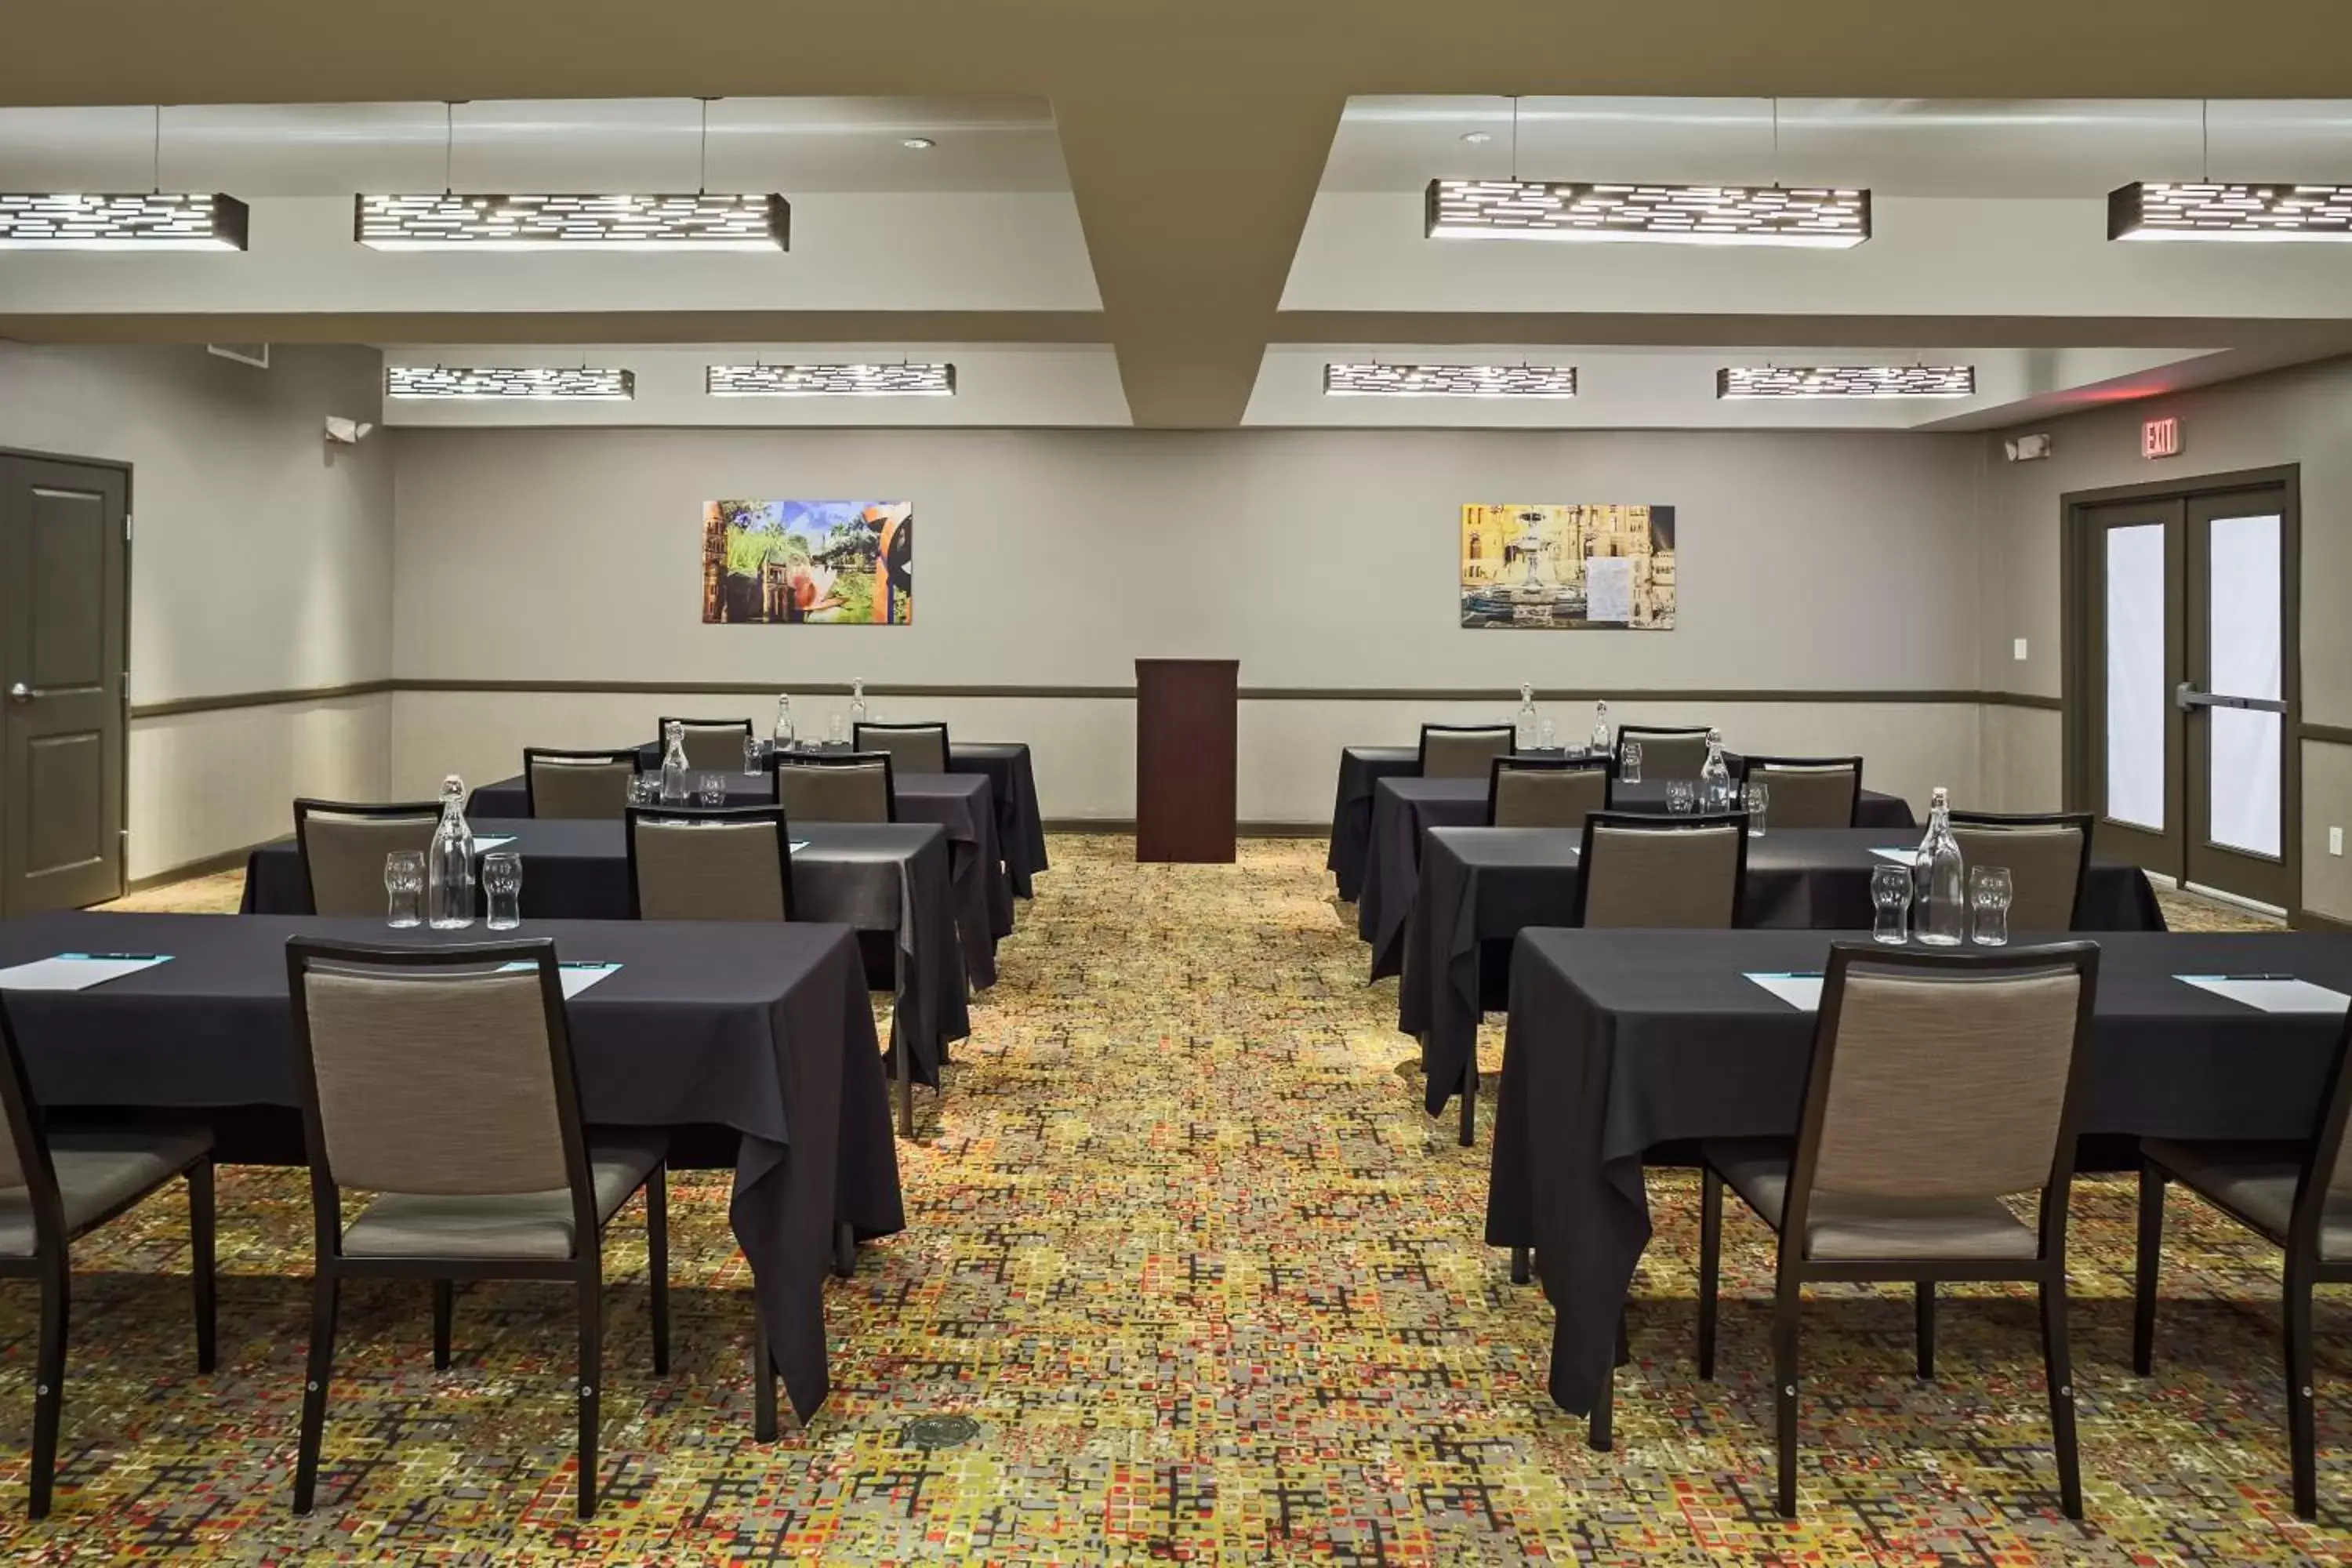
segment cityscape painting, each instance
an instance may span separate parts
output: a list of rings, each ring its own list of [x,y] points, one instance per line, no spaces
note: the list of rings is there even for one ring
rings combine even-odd
[[[1461,508],[1461,623],[1465,627],[1599,630],[1671,630],[1675,617],[1675,508],[1667,505],[1476,503]]]
[[[904,501],[719,500],[704,503],[702,618],[705,623],[906,626],[912,624],[913,506]]]

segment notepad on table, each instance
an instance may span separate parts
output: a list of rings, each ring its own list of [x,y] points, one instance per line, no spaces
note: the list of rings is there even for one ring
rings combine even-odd
[[[477,853],[484,853],[494,850],[514,842],[514,836],[478,836],[474,842]]]
[[[136,953],[76,953],[60,954],[0,970],[0,990],[37,991],[80,991],[169,962],[169,955]]]
[[[1815,1012],[1819,1010],[1824,976],[1819,972],[1748,972],[1744,977],[1800,1011]]]
[[[2287,974],[2254,973],[2247,974],[2176,975],[2184,983],[2267,1013],[2342,1015],[2352,1003],[2352,996]]]
[[[618,962],[560,962],[558,967],[562,994],[567,1000],[576,996],[623,967]],[[504,972],[527,972],[536,969],[537,964],[530,961],[518,961],[500,966]]]
[[[1916,866],[1918,851],[1915,848],[1874,847],[1870,850],[1873,855],[1896,864],[1906,866]]]
[[[812,841],[798,839],[789,840],[789,848],[791,852],[795,853],[809,847]]]

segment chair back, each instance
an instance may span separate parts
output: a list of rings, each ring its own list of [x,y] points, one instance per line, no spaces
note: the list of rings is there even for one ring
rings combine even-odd
[[[287,949],[299,1077],[316,1196],[347,1188],[383,1194],[483,1196],[571,1190],[583,1202],[587,1189],[586,1157],[558,968],[550,940],[442,947],[375,947],[296,937]],[[333,1205],[322,1202],[318,1218],[324,1244]],[[578,1235],[594,1237],[593,1219]]]
[[[1744,756],[1741,765],[1742,783],[1761,783],[1768,790],[1767,816],[1773,828],[1845,828],[1856,825],[1864,761],[1861,757],[1818,759]]]
[[[1738,924],[1747,860],[1748,818],[1746,812],[1684,816],[1599,812],[1586,816],[1579,870],[1575,924],[1596,928],[1727,929]]]
[[[2071,1178],[2083,1058],[2092,1027],[2099,949],[2091,942],[1946,954],[1835,943],[1824,984],[1783,1234],[1805,1236],[1801,1205],[1812,1194],[1926,1204],[1998,1199],[2041,1191],[2044,1252],[2063,1238],[2064,1188]]]
[[[535,818],[621,820],[630,802],[630,786],[638,771],[635,751],[572,751],[528,747],[525,752],[525,788],[530,815]]]
[[[951,750],[946,723],[860,723],[854,727],[852,741],[855,751],[864,753],[886,753],[891,757],[896,773],[945,773],[950,771]]]
[[[0,994],[0,1197],[22,1193],[33,1213],[36,1256],[50,1256],[66,1243],[63,1214],[45,1130],[6,1005],[5,994]]]
[[[2091,849],[2093,816],[2087,813],[2011,815],[1955,812],[1949,817],[1965,868],[2003,867],[2011,873],[2012,900],[2009,921],[2011,931],[2051,932],[2076,931]]]
[[[1487,778],[1494,758],[1511,754],[1515,748],[1515,729],[1512,725],[1454,726],[1424,723],[1421,728],[1419,745],[1419,773],[1426,778]]]
[[[401,851],[428,852],[440,820],[441,807],[437,803],[357,804],[298,798],[294,803],[297,842],[311,899],[311,913],[325,917],[382,916],[388,905],[384,877],[387,856]]]
[[[1611,803],[1612,770],[1607,762],[1499,755],[1491,763],[1486,817],[1487,826],[1579,829],[1591,813],[1608,809]]]
[[[792,880],[786,810],[782,807],[688,808],[630,806],[625,817],[633,913],[639,920],[776,921],[792,919]]]
[[[743,763],[742,742],[753,733],[753,724],[750,719],[715,721],[664,717],[656,732],[656,759],[665,747],[669,725],[676,723],[681,725],[683,748],[688,766],[696,771],[740,772]]]
[[[778,800],[792,821],[842,823],[887,823],[896,821],[895,769],[889,752],[778,754],[774,764]]]
[[[2289,1246],[2302,1258],[2320,1256],[2338,1264],[2346,1258],[2319,1252],[2327,1209],[2352,1202],[2352,1158],[2347,1158],[2347,1123],[2352,1123],[2352,1014],[2348,1014],[2337,1039],[2315,1131],[2299,1184],[2289,1227]]]
[[[1643,768],[1644,780],[1698,779],[1707,756],[1707,728],[1619,726],[1615,753],[1621,763],[1626,742],[1639,742],[1643,749]]]

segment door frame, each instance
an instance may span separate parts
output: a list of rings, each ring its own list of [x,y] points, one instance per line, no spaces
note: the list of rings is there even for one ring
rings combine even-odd
[[[120,886],[115,896],[120,898],[131,889],[130,862],[129,758],[131,727],[131,616],[135,564],[135,468],[130,460],[0,445],[0,458],[65,463],[117,471],[122,476],[126,531],[124,544],[121,614],[121,652],[123,679],[120,696],[123,742],[117,762],[114,786],[121,799]]]
[[[2180,476],[2061,494],[2061,599],[2062,789],[2066,810],[2096,812],[2098,804],[2090,799],[2092,749],[2100,740],[2089,734],[2089,695],[2105,649],[2091,647],[2083,595],[2098,579],[2098,533],[2089,515],[2092,509],[2118,502],[2193,500],[2213,494],[2263,489],[2278,489],[2283,530],[2282,566],[2295,586],[2282,607],[2283,690],[2290,706],[2284,720],[2281,847],[2290,891],[2284,908],[2291,922],[2303,915],[2301,719],[2301,464]],[[2183,818],[2184,843],[2192,826]]]

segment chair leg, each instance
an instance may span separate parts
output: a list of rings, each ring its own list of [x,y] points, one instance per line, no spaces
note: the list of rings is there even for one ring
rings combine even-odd
[[[1916,1374],[1922,1381],[1932,1381],[1935,1376],[1935,1339],[1937,1303],[1936,1284],[1931,1280],[1919,1280],[1915,1283]]]
[[[1717,1330],[1722,1188],[1719,1175],[1711,1165],[1703,1168],[1700,1223],[1700,1248],[1698,1267],[1698,1376],[1703,1380],[1714,1379]]]
[[[1617,1321],[1613,1365],[1622,1367],[1632,1363],[1628,1323],[1624,1313],[1622,1310]]]
[[[215,1234],[215,1201],[213,1161],[208,1156],[191,1167],[187,1174],[192,1249],[192,1292],[195,1326],[197,1368],[202,1374],[213,1372],[216,1364]]]
[[[754,1332],[751,1351],[755,1441],[771,1444],[778,1437],[778,1415],[774,1370],[770,1344],[759,1303],[755,1296],[751,1303],[754,1319]]]
[[[1604,1378],[1588,1419],[1588,1448],[1599,1452],[1608,1452],[1613,1448],[1613,1398],[1614,1369],[1612,1365],[1610,1374]]]
[[[2137,1375],[2145,1376],[2151,1374],[2158,1289],[2158,1280],[2164,1221],[2165,1175],[2151,1163],[2144,1161],[2140,1174],[2138,1200],[2138,1223],[2132,1367]]]
[[[2313,1322],[2313,1280],[2296,1260],[2290,1258],[2284,1289],[2283,1310],[2294,1510],[2298,1519],[2310,1520],[2315,1516],[2315,1431]]]
[[[847,1279],[855,1276],[856,1266],[856,1227],[848,1222],[842,1221],[835,1225],[835,1272],[837,1278]]]
[[[900,1023],[899,1009],[894,1008],[891,1042],[899,1102],[899,1136],[911,1139],[914,1133],[913,1088],[911,1074],[911,1049]]]
[[[1526,1285],[1531,1282],[1531,1248],[1523,1246],[1511,1248],[1510,1280],[1514,1285]]]
[[[314,1303],[298,1453],[298,1465],[295,1481],[294,1511],[304,1516],[312,1511],[317,1471],[320,1464],[328,1389],[331,1374],[338,1303],[338,1281],[321,1261],[314,1286]]]
[[[35,1520],[46,1519],[50,1511],[56,1457],[61,1419],[63,1384],[69,1306],[69,1263],[61,1256],[47,1264],[40,1280],[41,1311],[37,1364],[34,1436],[29,1483],[28,1515]]]
[[[2068,1338],[2066,1286],[2063,1272],[2040,1287],[2045,1369],[2063,1513],[2068,1519],[2079,1521],[2084,1517]]]
[[[668,1291],[668,1226],[666,1162],[655,1165],[646,1184],[648,1275],[655,1373],[666,1376],[670,1369],[671,1340]]]
[[[577,1515],[583,1520],[593,1517],[596,1510],[602,1339],[602,1297],[600,1270],[589,1269],[579,1281],[578,1479]]]
[[[1796,1280],[1783,1275],[1777,1287],[1773,1336],[1777,1467],[1777,1509],[1781,1518],[1796,1518],[1797,1399],[1799,1385],[1799,1330],[1800,1286]]]
[[[434,1351],[434,1364],[436,1371],[446,1371],[450,1365],[454,1310],[454,1280],[444,1279],[432,1281]]]
[[[1469,1147],[1475,1144],[1475,1125],[1479,1077],[1474,1048],[1472,1056],[1465,1064],[1462,1079],[1458,1087],[1461,1101],[1458,1142],[1462,1147]]]

